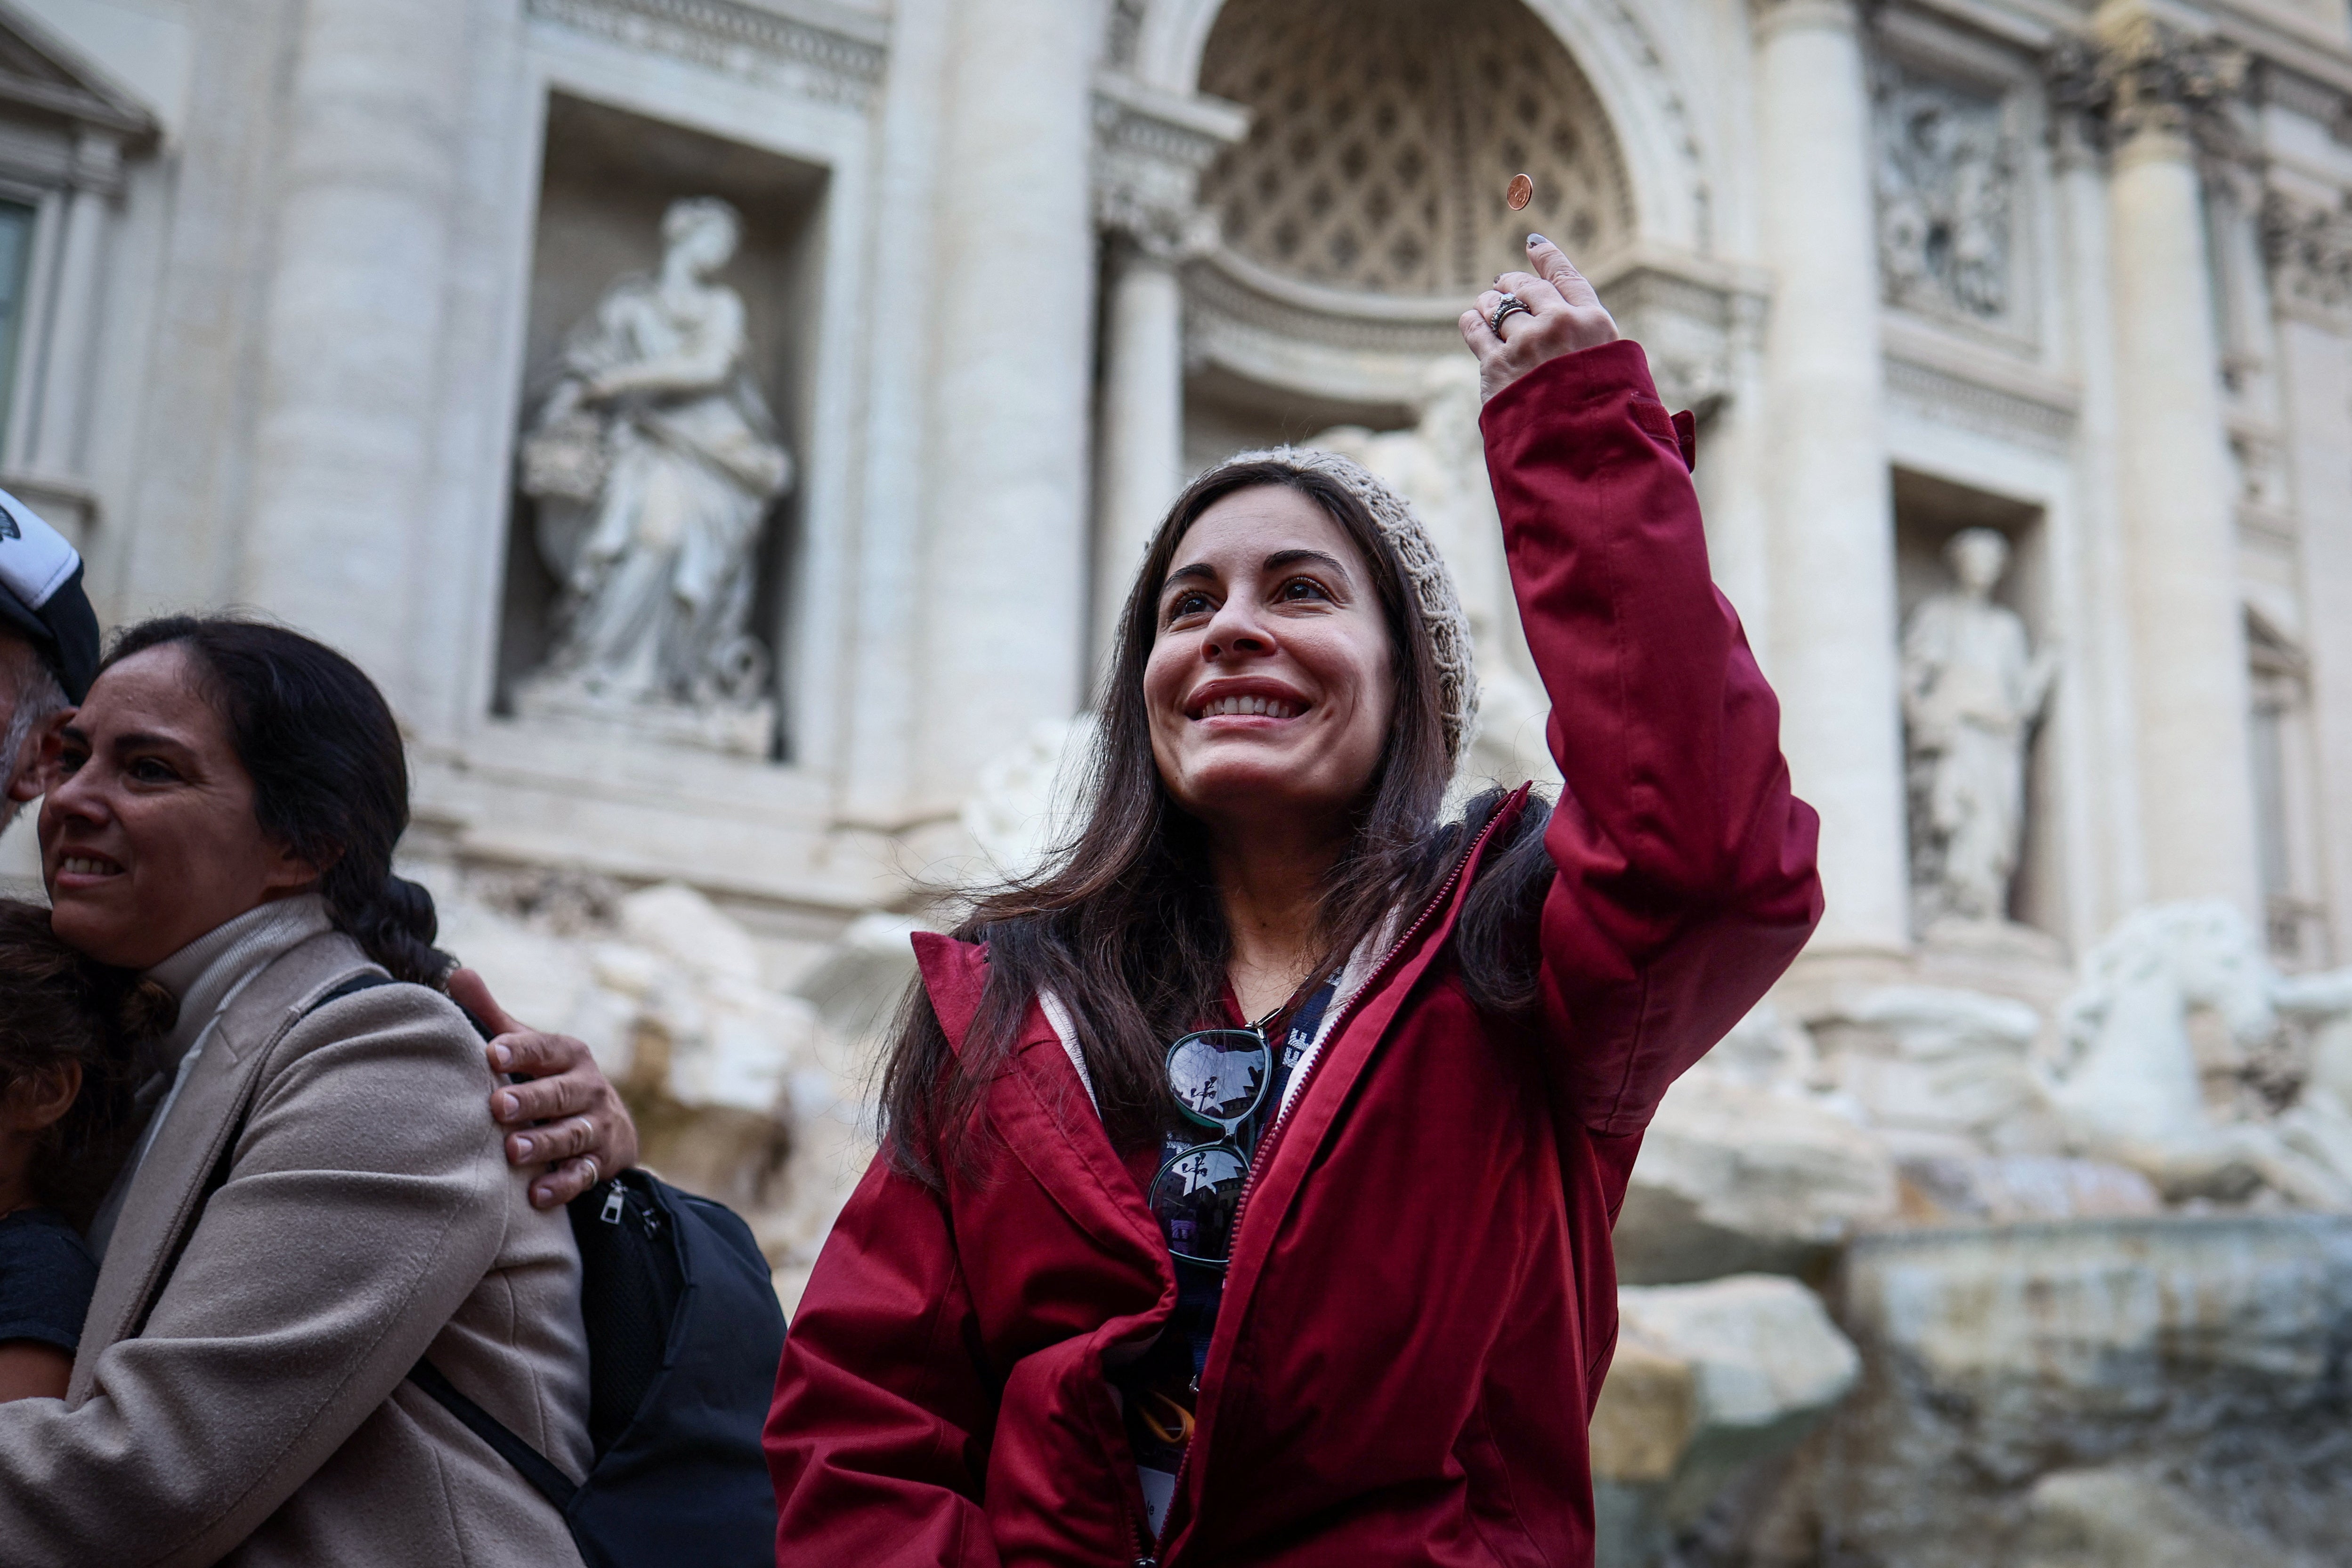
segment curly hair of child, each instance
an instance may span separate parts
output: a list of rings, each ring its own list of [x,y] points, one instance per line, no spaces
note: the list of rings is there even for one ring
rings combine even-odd
[[[176,1005],[167,992],[131,973],[100,964],[66,945],[51,931],[48,910],[37,904],[0,900],[0,1096],[33,1077],[70,1065],[79,1069],[80,1089],[68,1111],[41,1132],[28,1172],[33,1198],[65,1214],[76,1226],[86,1226],[103,1197],[138,1130],[131,1092],[141,1074],[140,1047],[169,1029]]]

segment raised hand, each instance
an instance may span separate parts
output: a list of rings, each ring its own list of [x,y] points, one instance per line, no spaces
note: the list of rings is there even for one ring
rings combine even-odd
[[[493,1121],[510,1130],[505,1141],[508,1161],[518,1168],[542,1168],[530,1190],[533,1205],[544,1209],[563,1205],[604,1178],[635,1164],[638,1150],[636,1128],[619,1095],[580,1039],[530,1029],[500,1008],[478,973],[463,967],[452,973],[448,989],[453,998],[489,1026],[495,1036],[485,1047],[489,1065],[501,1079],[489,1099]],[[502,1081],[509,1073],[529,1080],[511,1084]]]
[[[1505,272],[1459,320],[1464,338],[1479,361],[1482,402],[1546,361],[1617,340],[1621,333],[1592,287],[1556,246],[1539,235],[1528,240],[1529,263],[1536,272]],[[1504,309],[1507,295],[1519,303],[1496,324],[1496,314]]]

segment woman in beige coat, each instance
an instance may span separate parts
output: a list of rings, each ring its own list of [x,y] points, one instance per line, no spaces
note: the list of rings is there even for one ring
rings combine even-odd
[[[389,870],[407,815],[405,763],[394,718],[366,676],[331,649],[278,626],[186,618],[151,622],[125,635],[69,729],[39,827],[58,934],[102,962],[143,971],[177,998],[180,1015],[155,1066],[156,1109],[92,1232],[103,1262],[67,1396],[0,1405],[0,1561],[11,1564],[531,1565],[580,1562],[562,1518],[487,1446],[406,1377],[420,1358],[577,1479],[589,1464],[588,1381],[576,1252],[564,1212],[534,1209],[481,1108],[490,1085],[479,1041],[457,1007],[434,988],[445,974],[429,895]],[[346,990],[354,978],[388,976],[418,984]]]

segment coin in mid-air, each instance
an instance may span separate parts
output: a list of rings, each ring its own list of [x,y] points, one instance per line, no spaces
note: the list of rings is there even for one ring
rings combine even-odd
[[[1534,192],[1533,182],[1528,174],[1522,173],[1513,177],[1507,189],[1506,199],[1507,206],[1515,212],[1525,209],[1531,202]]]

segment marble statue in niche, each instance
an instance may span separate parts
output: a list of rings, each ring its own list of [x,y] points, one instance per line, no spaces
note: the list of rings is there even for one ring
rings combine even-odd
[[[662,218],[663,258],[656,276],[620,278],[562,343],[552,385],[539,404],[520,448],[520,488],[537,502],[536,545],[561,588],[554,644],[542,667],[517,689],[517,710],[526,715],[622,721],[675,741],[760,756],[768,752],[775,724],[769,650],[748,628],[766,514],[793,480],[793,463],[746,360],[750,344],[742,298],[714,277],[732,258],[740,238],[740,216],[727,202],[699,196],[674,202]]]
[[[1911,788],[1915,896],[1921,928],[1942,917],[1981,922],[2004,921],[2022,837],[2025,769],[2030,734],[2043,708],[2056,668],[2053,650],[2032,651],[2021,618],[1991,598],[2009,563],[2009,542],[1995,530],[1973,526],[1955,533],[1943,552],[1956,587],[1926,598],[1911,614],[1902,639],[1902,686]]]
[[[1879,251],[1884,295],[1889,303],[1983,321],[1999,321],[2010,312],[2014,162],[2000,101],[1945,85],[1910,79],[1890,70],[1877,85],[1875,125]]]

